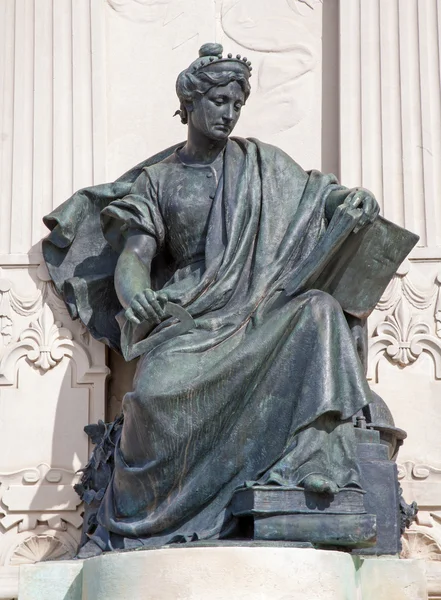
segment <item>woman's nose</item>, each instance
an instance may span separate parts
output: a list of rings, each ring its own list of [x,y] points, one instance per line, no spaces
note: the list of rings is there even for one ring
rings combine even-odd
[[[234,118],[234,110],[233,106],[227,105],[226,104],[225,110],[223,115],[223,119],[226,121],[231,122]]]

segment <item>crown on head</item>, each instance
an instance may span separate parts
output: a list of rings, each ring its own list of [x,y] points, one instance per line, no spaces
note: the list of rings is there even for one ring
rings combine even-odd
[[[224,69],[229,67],[224,63],[230,63],[230,67],[234,70],[239,68],[244,70],[247,75],[251,76],[252,67],[251,62],[245,57],[241,57],[240,53],[234,57],[230,52],[227,57],[223,57],[223,48],[221,44],[213,43],[206,43],[199,49],[199,58],[194,61],[190,66],[188,70],[192,73],[195,73],[208,67],[217,69],[221,66]]]

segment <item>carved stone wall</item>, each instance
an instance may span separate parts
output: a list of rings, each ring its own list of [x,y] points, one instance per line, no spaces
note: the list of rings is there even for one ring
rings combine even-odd
[[[321,119],[322,5],[319,0],[310,0],[311,7],[299,0],[278,0],[270,4],[267,0],[189,0],[107,0],[107,28],[109,41],[107,55],[109,79],[107,104],[108,124],[108,171],[111,179],[158,150],[185,138],[186,130],[177,118],[171,118],[179,106],[175,91],[176,75],[195,58],[201,43],[214,39],[222,43],[226,51],[239,52],[253,61],[252,96],[243,112],[234,135],[255,136],[281,147],[293,155],[307,168],[317,167],[321,157]]]
[[[340,121],[341,143],[340,148],[341,180],[349,186],[362,185],[372,190],[380,201],[384,216],[420,235],[420,242],[387,289],[370,321],[369,377],[373,387],[387,402],[393,413],[397,425],[408,431],[408,437],[399,455],[399,473],[405,497],[419,503],[418,522],[407,536],[404,555],[426,558],[430,598],[441,598],[441,440],[439,433],[441,422],[441,310],[440,297],[441,275],[441,220],[440,216],[441,132],[440,42],[441,8],[438,0],[340,0]]]
[[[71,321],[62,301],[57,297],[42,261],[40,240],[46,233],[41,218],[73,193],[76,188],[106,180],[106,128],[104,16],[102,3],[91,0],[3,0],[0,4],[0,330],[0,599],[16,596],[18,565],[50,557],[74,556],[82,524],[82,507],[72,487],[77,477],[76,471],[87,462],[90,447],[83,425],[104,418],[107,369],[104,348],[89,337],[80,324]]]
[[[174,90],[176,74],[195,57],[200,44],[211,39],[222,42],[226,50],[246,55],[253,63],[252,94],[235,134],[253,136],[282,147],[306,168],[332,169],[346,186],[364,185],[376,194],[386,217],[420,234],[420,243],[389,286],[370,321],[370,381],[391,408],[397,424],[410,434],[399,454],[399,472],[406,499],[420,503],[419,521],[406,538],[405,555],[426,557],[431,598],[441,598],[441,410],[441,205],[438,199],[441,179],[440,4],[433,0],[197,0],[1,0],[0,9],[0,377],[0,598],[14,598],[18,564],[49,556],[72,555],[79,535],[82,508],[71,488],[77,470],[87,459],[89,447],[82,425],[105,417],[106,350],[68,317],[41,264],[40,239],[46,233],[40,218],[80,187],[113,179],[147,156],[185,137],[185,129],[173,115],[178,105]],[[108,415],[116,413],[128,378],[120,377],[110,386]],[[114,357],[110,364],[118,371],[120,364]]]
[[[441,598],[441,508],[441,444],[439,436],[441,417],[439,402],[441,395],[441,336],[440,317],[441,263],[437,260],[416,261],[411,259],[404,262],[395,278],[388,287],[370,321],[369,378],[372,386],[387,402],[394,416],[397,425],[407,431],[408,437],[400,451],[398,458],[399,479],[406,499],[417,501],[419,508],[417,522],[406,536],[404,556],[426,558],[430,598]]]

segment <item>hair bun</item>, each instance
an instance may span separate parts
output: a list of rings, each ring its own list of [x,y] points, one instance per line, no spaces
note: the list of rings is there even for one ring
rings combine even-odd
[[[223,51],[223,47],[221,44],[215,43],[207,43],[203,45],[202,45],[199,51],[199,57],[203,57],[214,56],[222,55]]]

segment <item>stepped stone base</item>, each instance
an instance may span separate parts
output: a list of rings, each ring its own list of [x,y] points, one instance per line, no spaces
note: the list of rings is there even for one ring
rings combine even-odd
[[[298,548],[282,545],[236,545],[170,547],[130,552],[113,553],[81,561],[48,562],[21,566],[18,600],[177,600],[312,600],[427,600],[427,589],[423,562],[416,560],[402,560],[390,557],[360,558],[343,552]]]

